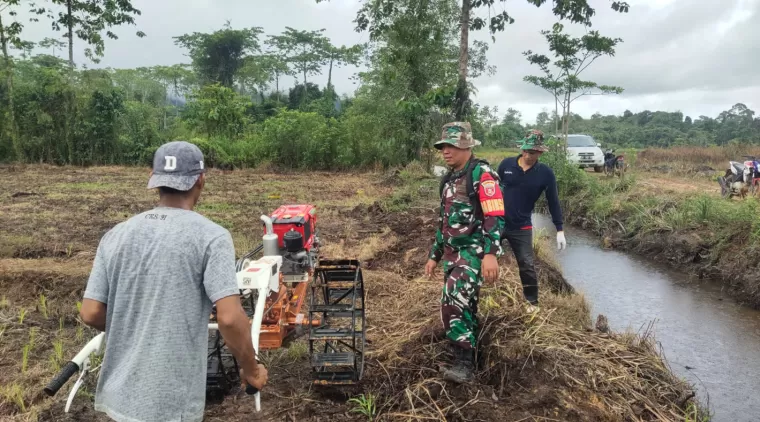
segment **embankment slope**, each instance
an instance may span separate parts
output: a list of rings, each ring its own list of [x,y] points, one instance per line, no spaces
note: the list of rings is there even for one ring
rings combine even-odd
[[[633,173],[623,180],[584,174],[583,180],[561,198],[568,223],[590,230],[602,238],[605,246],[630,251],[650,258],[692,275],[697,279],[707,279],[723,284],[726,292],[740,303],[760,309],[760,203],[757,198],[735,199],[722,199],[717,190],[705,191],[673,188],[666,177],[653,178]],[[684,182],[679,179],[675,185]]]

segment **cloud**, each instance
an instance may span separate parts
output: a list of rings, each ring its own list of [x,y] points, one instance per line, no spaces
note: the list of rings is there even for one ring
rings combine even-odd
[[[622,95],[583,97],[572,104],[573,111],[587,117],[598,111],[604,114],[619,114],[628,109],[635,111],[650,109],[681,111],[690,116],[706,115],[713,116],[741,101],[751,108],[760,109],[760,71],[760,26],[754,25],[760,15],[760,0],[627,0],[631,5],[630,13],[620,14],[612,11],[607,0],[591,1],[596,10],[592,28],[606,36],[623,38],[614,57],[601,57],[581,77],[603,84],[617,85],[626,89]],[[267,34],[278,34],[287,26],[308,30],[326,28],[325,33],[336,43],[348,45],[368,41],[368,33],[356,33],[354,19],[361,2],[357,0],[333,0],[317,4],[315,0],[133,0],[133,5],[142,11],[135,25],[115,28],[120,40],[106,40],[105,56],[99,66],[88,63],[89,67],[129,67],[165,65],[189,61],[182,49],[174,44],[172,37],[193,32],[208,32],[221,28],[229,19],[233,27],[261,26]],[[488,54],[490,64],[497,66],[497,74],[491,77],[484,76],[473,81],[478,90],[474,99],[482,105],[498,106],[502,112],[511,107],[521,110],[526,121],[533,121],[542,108],[554,110],[554,101],[551,95],[522,81],[525,75],[538,74],[538,69],[529,65],[522,51],[548,52],[540,31],[551,27],[556,20],[551,11],[551,1],[539,8],[522,0],[502,3],[516,22],[497,35],[493,44],[486,29],[472,33],[472,38],[487,41],[490,47]],[[23,13],[17,19],[25,22],[24,39],[38,41],[50,36],[63,36],[53,32],[45,18],[38,23],[27,23]],[[334,82],[339,93],[351,93],[356,87],[350,77],[356,70],[349,67],[334,70]],[[80,65],[85,63],[83,42],[75,42],[75,59]],[[582,26],[564,23],[575,36],[584,33]],[[322,85],[326,83],[327,69],[312,80]],[[133,34],[139,29],[146,33],[148,37],[140,39]],[[487,17],[486,10],[478,10],[477,14]]]
[[[714,115],[740,101],[751,107],[760,107],[757,94],[760,89],[760,73],[756,71],[760,61],[760,28],[753,24],[760,8],[757,0],[734,0],[719,2],[700,0],[670,0],[666,2],[644,1],[633,2],[629,14],[618,14],[600,4],[592,26],[603,35],[622,38],[614,57],[601,57],[580,76],[584,79],[624,87],[623,95],[585,97],[573,103],[572,110],[587,117],[597,111],[603,114],[620,113],[626,109],[634,111],[646,109],[679,110],[689,115]],[[551,95],[522,81],[523,75],[538,74],[538,68],[529,66],[521,53],[525,50],[548,53],[539,30],[550,28],[554,21],[549,8],[538,10],[521,10],[526,16],[516,16],[517,22],[499,36],[489,55],[498,72],[494,78],[481,78],[475,85],[498,84],[502,89],[497,96],[482,94],[476,99],[482,103],[496,104],[503,110],[510,106],[521,110],[526,120],[532,121],[542,108],[554,110],[554,100]],[[576,25],[571,31],[580,36],[584,31]],[[546,22],[537,27],[534,22]]]

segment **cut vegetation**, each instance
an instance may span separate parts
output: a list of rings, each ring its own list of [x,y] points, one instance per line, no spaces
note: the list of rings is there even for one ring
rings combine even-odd
[[[524,311],[516,265],[509,257],[503,258],[499,285],[484,287],[481,305],[482,339],[476,383],[458,388],[443,382],[439,369],[452,360],[445,342],[440,340],[439,305],[441,282],[420,277],[433,234],[437,201],[436,180],[412,167],[391,174],[275,174],[253,171],[211,172],[199,211],[211,218],[229,224],[239,255],[257,243],[262,231],[257,217],[284,202],[316,202],[325,253],[362,256],[368,299],[368,358],[363,382],[359,386],[343,390],[318,388],[307,383],[307,354],[301,341],[285,349],[264,354],[270,373],[269,385],[262,391],[262,413],[253,414],[253,400],[241,393],[207,405],[206,421],[268,420],[436,420],[691,421],[704,416],[690,386],[674,376],[660,356],[650,335],[612,334],[602,325],[594,329],[585,298],[572,292],[551,262],[551,248],[542,240],[536,242],[543,301],[541,313],[531,314]],[[41,390],[62,364],[96,333],[78,320],[78,309],[98,240],[112,225],[154,205],[156,197],[145,188],[147,172],[132,168],[52,169],[43,165],[0,168],[15,190],[35,193],[13,197],[14,192],[2,192],[0,215],[6,222],[0,236],[25,239],[9,247],[0,261],[0,340],[0,420],[37,421],[107,420],[92,410],[94,379],[85,384],[68,415],[63,410],[70,383],[51,400]],[[82,191],[81,184],[109,184],[108,189]],[[290,189],[274,189],[273,183],[287,183]],[[50,183],[55,180],[74,184],[72,188]],[[273,191],[282,191],[282,198],[270,198]]]

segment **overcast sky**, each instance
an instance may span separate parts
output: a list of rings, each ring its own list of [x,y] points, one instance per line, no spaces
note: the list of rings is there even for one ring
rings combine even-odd
[[[620,114],[627,109],[636,112],[644,109],[678,111],[695,118],[701,115],[715,116],[740,101],[760,113],[760,27],[757,23],[760,0],[628,0],[631,8],[628,14],[618,14],[609,8],[610,0],[588,0],[597,12],[592,26],[606,36],[623,38],[615,57],[601,57],[582,74],[583,78],[603,84],[622,86],[626,91],[620,95],[583,97],[572,104],[573,111],[587,117],[596,112],[604,114]],[[142,11],[135,27],[121,27],[116,30],[120,40],[107,40],[104,58],[99,65],[88,63],[83,54],[84,44],[75,41],[75,60],[80,65],[87,63],[91,67],[132,67],[175,64],[189,61],[183,50],[174,44],[173,36],[194,32],[210,32],[221,28],[228,19],[235,28],[261,26],[267,34],[280,33],[287,26],[308,30],[324,28],[335,45],[367,42],[368,34],[355,32],[353,20],[361,0],[335,0],[318,4],[313,0],[133,0],[133,5]],[[489,62],[498,68],[494,76],[484,76],[474,81],[478,90],[474,101],[484,105],[497,106],[502,114],[510,107],[520,110],[524,121],[533,122],[541,109],[554,110],[554,101],[551,95],[522,81],[523,75],[537,74],[537,68],[529,66],[522,54],[525,50],[548,53],[540,29],[550,29],[555,20],[551,12],[551,0],[539,9],[523,1],[512,0],[506,3],[516,22],[497,35],[495,43],[490,43]],[[57,35],[46,20],[36,23],[25,23],[24,39],[34,41]],[[349,78],[356,68],[334,70],[333,80],[339,93],[351,93],[356,87]],[[475,33],[475,38],[491,41],[486,29]],[[327,71],[313,79],[322,86],[326,83]],[[575,34],[582,35],[584,28],[566,23]],[[133,34],[139,29],[148,36],[141,39]]]

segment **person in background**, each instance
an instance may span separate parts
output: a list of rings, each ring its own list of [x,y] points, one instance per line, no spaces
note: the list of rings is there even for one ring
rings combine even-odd
[[[94,409],[117,421],[201,421],[204,415],[207,360],[208,325],[212,304],[216,304],[218,325],[228,347],[241,365],[241,381],[261,390],[269,378],[266,368],[257,362],[251,338],[249,321],[241,305],[235,271],[235,253],[231,236],[227,230],[193,211],[205,185],[205,171],[202,152],[195,145],[185,142],[170,142],[160,147],[155,154],[148,189],[158,188],[159,202],[157,207],[134,216],[110,229],[100,241],[86,288],[80,314],[85,324],[105,332],[105,352],[96,389]]]
[[[561,207],[559,202],[556,178],[552,169],[539,161],[539,157],[550,149],[544,144],[543,133],[538,130],[530,130],[522,140],[521,151],[519,155],[505,158],[500,164],[497,170],[503,195],[506,225],[502,238],[508,242],[518,263],[520,277],[524,295],[528,303],[528,310],[532,312],[538,309],[539,297],[538,282],[534,263],[532,214],[536,203],[542,193],[545,193],[552,219],[557,231],[557,246],[560,250],[566,247]]]

